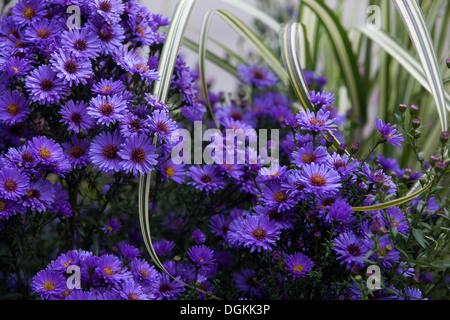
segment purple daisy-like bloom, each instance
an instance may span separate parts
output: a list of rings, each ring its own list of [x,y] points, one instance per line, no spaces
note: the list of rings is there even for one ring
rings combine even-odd
[[[58,51],[53,53],[50,61],[52,65],[52,69],[56,72],[58,77],[62,79],[71,86],[74,84],[75,85],[81,84],[85,85],[92,75],[92,68],[91,61],[86,57],[75,57],[69,50],[68,52],[60,48]]]
[[[117,95],[107,96],[100,95],[95,97],[91,100],[87,109],[87,113],[93,118],[96,119],[96,124],[103,124],[107,126],[111,124],[124,118],[127,106],[126,100],[124,100],[121,96]]]
[[[175,129],[177,129],[177,125],[175,121],[171,119],[168,113],[164,111],[160,110],[155,110],[149,118],[150,124],[150,130],[155,131],[155,134],[164,140],[169,141],[171,136]]]
[[[48,269],[44,269],[37,273],[33,278],[31,284],[32,289],[34,293],[39,294],[42,299],[51,299],[62,298],[63,292],[67,290],[66,280],[62,273]]]
[[[28,142],[31,151],[36,155],[38,160],[44,168],[52,170],[56,173],[62,176],[66,173],[71,170],[70,164],[69,164],[62,148],[57,142],[52,139],[48,138],[44,136],[37,136],[32,138],[32,140]]]
[[[301,147],[298,151],[294,151],[292,154],[292,162],[298,166],[301,167],[306,164],[314,163],[319,164],[325,163],[329,160],[330,156],[326,148],[321,146],[314,149],[313,143],[310,142]]]
[[[122,267],[122,263],[119,258],[111,254],[106,254],[101,256],[100,256],[97,267],[96,267],[94,272],[96,276],[100,278],[105,281],[105,283],[114,285],[125,279],[126,279],[130,276]]]
[[[255,270],[245,268],[233,273],[233,280],[235,284],[237,291],[243,294],[249,294],[253,296],[260,297],[261,295],[261,287],[259,279],[258,281],[258,276]]]
[[[176,300],[185,290],[184,285],[175,279],[172,281],[168,274],[163,273],[159,278],[157,285],[156,283],[155,300]]]
[[[84,301],[93,300],[97,300],[97,297],[93,292],[89,291],[76,290],[72,290],[69,294],[70,295],[66,296],[64,300],[73,301],[71,300]]]
[[[261,89],[272,87],[277,85],[278,81],[277,77],[269,70],[267,70],[260,66],[256,62],[248,65],[240,64],[237,69],[238,72],[241,77],[243,82],[249,85],[253,85]]]
[[[361,267],[365,265],[365,262],[361,259],[364,259],[367,251],[362,239],[358,237],[352,232],[344,232],[334,239],[333,244],[333,249],[336,253],[338,255],[337,259],[341,260],[341,264],[345,264],[348,271],[353,265],[357,265]]]
[[[120,80],[115,81],[111,78],[109,79],[102,79],[94,84],[91,89],[93,94],[107,95],[111,95],[121,93],[125,90],[125,86],[123,82]]]
[[[122,0],[93,0],[89,2],[91,10],[103,18],[108,24],[112,24],[116,23],[120,21],[120,15],[123,14],[125,8]]]
[[[130,244],[124,244],[120,249],[121,254],[127,259],[132,260],[133,260],[140,256],[140,254],[139,249],[134,246]]]
[[[5,199],[10,200],[17,200],[26,194],[27,190],[29,186],[29,179],[27,175],[15,168],[11,168],[3,167],[0,171],[0,196]]]
[[[166,161],[162,164],[162,165],[158,167],[158,169],[161,173],[162,178],[161,176],[162,181],[171,180],[179,184],[182,184],[185,180],[186,173],[185,172],[185,165],[183,164],[174,164],[172,160],[170,159]]]
[[[115,288],[119,295],[123,300],[149,300],[148,295],[144,293],[143,288],[138,284],[132,281],[127,281],[120,284],[119,288]]]
[[[392,145],[400,148],[401,144],[404,140],[404,139],[400,133],[393,127],[388,123],[385,124],[381,119],[377,117],[376,122],[376,126],[378,130],[384,139],[390,142]]]
[[[427,300],[426,298],[424,299],[422,297],[422,293],[420,289],[411,287],[407,286],[409,287],[405,287],[404,292],[404,296],[401,297],[401,300]]]
[[[296,116],[298,125],[300,129],[310,131],[317,133],[329,131],[335,131],[336,125],[334,122],[334,119],[330,119],[330,114],[327,110],[326,112],[321,109],[316,113],[312,112],[309,110],[304,111],[300,111]]]
[[[18,25],[22,27],[31,23],[31,21],[37,20],[44,17],[47,13],[46,7],[46,3],[39,0],[20,0],[12,9],[12,15],[14,22]]]
[[[137,135],[148,135],[150,132],[150,123],[148,119],[142,119],[137,115],[131,112],[127,112],[122,120],[121,120],[119,128],[121,135],[126,138]]]
[[[294,253],[296,254],[288,255],[284,260],[286,266],[285,268],[294,279],[306,277],[308,273],[315,265],[315,264],[310,258],[305,255],[301,253]]]
[[[49,20],[44,18],[37,20],[33,20],[29,26],[25,29],[25,33],[24,40],[36,46],[43,52],[47,54],[52,47],[51,45],[60,34],[62,30],[61,26],[57,20]]]
[[[331,104],[335,101],[334,94],[332,93],[328,93],[323,90],[319,92],[313,90],[308,93],[308,97],[312,104],[318,109],[324,106]]]
[[[307,165],[304,165],[299,178],[299,182],[303,183],[305,187],[305,191],[309,193],[313,193],[317,194],[326,192],[330,193],[338,191],[338,190],[341,185],[340,181],[340,177],[336,171],[332,167],[331,169],[328,165],[312,163]]]
[[[198,245],[191,247],[188,251],[188,255],[197,266],[202,267],[216,263],[215,262],[214,255],[214,251],[204,245]]]
[[[28,207],[38,212],[51,211],[52,207],[56,199],[56,194],[53,185],[50,181],[42,179],[38,179],[38,180],[30,182],[30,184],[26,191],[26,196],[22,197],[21,203],[24,207]]]
[[[159,257],[160,256],[161,256],[171,252],[174,248],[175,247],[175,243],[172,241],[167,240],[165,239],[161,239],[163,240],[156,241],[153,243],[155,251]]]
[[[139,284],[147,286],[154,283],[158,280],[159,274],[155,267],[148,264],[148,262],[142,259],[133,259],[129,266],[130,271],[134,279],[138,281]]]
[[[253,211],[257,213],[259,215],[266,215],[271,220],[276,222],[278,226],[281,230],[285,229],[289,229],[292,228],[292,219],[290,219],[296,215],[294,211],[295,210],[287,210],[280,212],[275,208],[267,208],[262,205],[258,205],[253,208]]]
[[[117,130],[112,133],[108,132],[103,132],[96,136],[92,142],[90,146],[89,155],[91,162],[95,167],[104,172],[110,173],[115,171],[117,172],[121,170],[121,164],[120,166],[121,159],[118,153],[124,140],[119,134]]]
[[[244,247],[250,248],[250,252],[265,250],[270,250],[279,238],[281,232],[277,225],[275,221],[270,220],[267,216],[259,215],[251,215],[244,219],[242,227],[240,234],[242,236],[241,243]]]
[[[106,23],[102,18],[96,15],[97,16],[93,16],[89,19],[87,28],[94,34],[95,34],[99,37],[101,46],[101,54],[111,54],[115,52],[119,47],[123,46],[122,42],[125,40],[125,31],[121,24],[116,23],[110,24]]]
[[[220,170],[214,165],[206,165],[202,166],[198,165],[194,165],[189,168],[190,171],[186,174],[193,180],[188,182],[189,185],[194,185],[196,189],[207,192],[205,193],[209,195],[209,192],[215,193],[216,191],[225,187],[226,183],[223,179],[220,174]]]
[[[144,174],[148,173],[153,170],[155,165],[157,165],[157,161],[158,155],[156,152],[156,148],[153,144],[151,138],[143,135],[135,135],[126,139],[122,146],[122,147],[118,154],[122,159],[120,163],[121,166],[124,171],[132,173],[134,175],[140,174]]]
[[[212,215],[209,219],[209,223],[210,231],[214,234],[220,237],[226,237],[229,227],[229,225],[230,221],[222,214],[214,214],[216,215]]]
[[[370,167],[367,163],[364,163],[362,167],[362,172],[364,176],[368,178],[367,184],[371,184],[380,185],[382,190],[390,194],[394,193],[396,190],[396,186],[391,177],[386,175],[383,171],[382,169],[372,171]],[[385,187],[385,185],[389,185],[389,187]]]
[[[279,212],[287,210],[293,207],[297,202],[296,200],[292,199],[289,195],[287,191],[282,188],[282,183],[279,181],[272,181],[264,186],[262,190],[262,197],[261,199],[265,206],[270,209],[275,209]]]
[[[122,223],[111,216],[109,219],[107,224],[103,225],[102,230],[105,233],[111,234],[115,233],[121,229]]]
[[[83,28],[79,29],[75,28],[63,32],[61,35],[61,45],[64,50],[71,53],[74,57],[84,57],[88,58],[93,59],[97,58],[101,50],[101,43],[99,37],[95,34],[88,28]]]
[[[11,92],[7,91],[0,96],[0,121],[5,123],[9,125],[13,125],[17,123],[23,122],[27,117],[29,113],[29,104],[26,98],[19,92],[19,91],[15,90]]]
[[[399,251],[395,249],[393,244],[389,238],[387,234],[381,236],[376,234],[372,237],[365,237],[363,240],[367,252],[368,250],[372,250],[375,252],[368,258],[373,261],[377,261],[382,267],[388,270],[396,263],[398,263],[401,257]]]
[[[346,178],[353,174],[358,169],[359,165],[357,161],[353,160],[346,154],[340,155],[337,153],[333,153],[328,159],[328,164],[334,168],[342,177]]]
[[[30,100],[39,102],[41,105],[47,103],[51,104],[56,103],[64,96],[68,93],[68,86],[63,80],[58,77],[56,72],[52,70],[51,65],[42,65],[30,72],[30,74],[25,77],[25,85],[30,95]]]
[[[35,173],[35,169],[37,165],[37,157],[31,149],[26,145],[21,146],[23,147],[17,148],[10,148],[5,156],[5,165],[7,166],[20,168],[21,171],[29,175],[33,175]]]
[[[192,237],[195,243],[199,244],[203,244],[206,240],[206,235],[199,229],[193,230]]]
[[[23,207],[18,204],[17,201],[9,200],[0,198],[0,220],[4,220],[9,219],[9,217],[18,213],[22,211]]]
[[[382,216],[382,222],[391,229],[395,227],[399,233],[406,234],[408,234],[409,230],[409,223],[405,216],[404,212],[402,211],[397,207],[391,207],[387,209],[386,210],[386,217]]]
[[[328,220],[333,222],[333,221],[339,224],[347,224],[350,222],[353,213],[352,208],[347,202],[347,201],[339,199],[337,199],[332,203],[329,208],[328,216]]]
[[[68,160],[70,164],[73,168],[77,168],[80,169],[88,165],[89,161],[89,144],[88,140],[83,139],[79,139],[75,134],[71,138],[71,142],[66,142],[62,144],[63,149],[65,150],[68,156]]]
[[[94,121],[91,117],[87,112],[88,104],[82,101],[78,101],[68,100],[59,112],[63,118],[59,121],[66,124],[67,124],[69,131],[74,131],[72,132],[78,133],[83,129],[86,133],[93,125]]]
[[[28,74],[29,71],[32,67],[29,59],[12,56],[5,60],[4,67],[5,72],[11,77],[16,77]]]

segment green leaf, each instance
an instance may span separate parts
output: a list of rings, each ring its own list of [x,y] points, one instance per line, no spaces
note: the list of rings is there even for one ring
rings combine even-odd
[[[426,248],[426,245],[423,233],[423,231],[419,229],[412,229],[412,232],[414,237],[423,248]]]
[[[443,83],[439,67],[433,42],[420,6],[416,0],[405,1],[397,0],[392,0],[404,23],[421,62],[425,76],[428,82],[439,113],[442,131],[447,131],[448,127],[447,121],[446,104]]]
[[[195,0],[181,0],[178,4],[174,12],[160,57],[158,71],[160,75],[160,81],[156,82],[154,88],[153,92],[160,101],[166,101],[168,97],[168,93],[175,64],[186,26],[196,2]],[[153,246],[151,236],[149,204],[149,197],[151,185],[151,173],[140,176],[139,185],[139,219],[143,238],[146,248],[155,264],[163,271],[170,275],[164,267],[158,257]]]
[[[329,36],[329,40],[334,50],[336,63],[339,65],[346,85],[352,106],[352,110],[356,117],[360,117],[364,122],[366,119],[366,87],[358,69],[357,59],[354,53],[346,30],[344,29],[335,13],[322,1],[308,0],[304,0],[300,2],[310,8],[316,15]]]
[[[437,261],[431,262],[430,264],[435,267],[440,268],[449,268],[450,266],[450,261],[446,260],[439,260]]]

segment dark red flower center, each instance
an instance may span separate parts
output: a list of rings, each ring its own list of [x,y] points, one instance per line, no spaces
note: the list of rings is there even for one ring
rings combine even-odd
[[[319,174],[315,174],[310,177],[310,183],[314,186],[318,187],[322,187],[326,185],[327,181],[326,178]]]
[[[260,227],[259,227],[255,229],[254,229],[251,234],[253,238],[254,238],[259,241],[260,241],[264,240],[267,236],[267,231],[264,229]]]
[[[203,174],[201,177],[201,181],[205,183],[210,183],[212,182],[212,178],[208,175],[207,174]]]
[[[355,256],[359,255],[361,253],[361,249],[358,245],[353,243],[354,244],[350,244],[347,248],[347,252],[348,251],[350,255]]]
[[[16,190],[18,185],[17,181],[13,179],[9,178],[7,179],[5,179],[3,186],[6,191],[8,192],[12,192]]]
[[[83,51],[87,49],[87,42],[83,39],[78,39],[74,44],[74,48],[79,51]]]
[[[110,116],[114,111],[114,106],[111,104],[107,102],[101,105],[99,109],[100,113],[105,116]]]
[[[105,12],[109,12],[111,10],[112,6],[110,2],[111,1],[102,1],[99,6],[100,10],[104,11]]]
[[[65,63],[64,68],[68,73],[72,74],[77,72],[78,68],[78,66],[76,62],[72,60],[70,60]]]
[[[42,90],[46,92],[50,91],[55,87],[54,82],[50,79],[45,79],[41,81],[40,86]]]
[[[117,158],[119,149],[116,145],[108,145],[103,148],[103,156],[107,159],[112,160]]]
[[[86,154],[86,149],[81,146],[75,146],[70,149],[69,154],[72,158],[76,159],[80,158]]]
[[[138,163],[142,163],[146,158],[146,154],[144,149],[140,148],[135,148],[131,153],[131,157],[132,161]]]

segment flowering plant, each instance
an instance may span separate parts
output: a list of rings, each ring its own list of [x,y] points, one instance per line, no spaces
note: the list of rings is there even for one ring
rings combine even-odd
[[[395,126],[378,118],[373,125],[378,138],[364,154],[358,141],[350,141],[345,133],[350,115],[337,109],[335,94],[325,89],[328,79],[312,70],[303,70],[308,103],[299,106],[294,93],[262,62],[241,63],[234,68],[239,80],[237,94],[210,90],[202,96],[198,87],[199,74],[191,70],[181,57],[176,58],[167,101],[152,93],[161,76],[158,71],[166,34],[159,28],[170,24],[168,19],[150,12],[136,1],[58,1],[20,0],[2,20],[1,85],[2,157],[0,161],[0,223],[2,259],[2,289],[7,297],[78,300],[95,299],[310,299],[427,299],[430,295],[422,268],[440,273],[445,269],[445,231],[448,226],[448,201],[441,185],[448,172],[448,133],[443,130],[436,154],[425,160],[418,145],[418,105],[400,106]],[[146,234],[138,217],[138,177],[154,174],[146,204],[152,224],[152,235]],[[396,160],[378,152],[380,147],[401,148],[408,143],[417,155],[418,170],[400,166]],[[75,5],[80,11],[80,28],[68,27],[66,6]],[[200,142],[194,141],[194,154],[184,132],[207,129]],[[267,127],[274,133],[266,144],[253,144]],[[438,299],[446,286],[435,278],[431,282]],[[152,252],[153,261],[146,259],[146,249]]]

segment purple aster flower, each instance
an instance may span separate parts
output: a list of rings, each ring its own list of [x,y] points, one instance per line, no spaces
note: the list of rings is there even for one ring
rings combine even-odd
[[[105,20],[108,24],[112,24],[116,23],[120,21],[120,17],[124,11],[124,5],[121,0],[94,0],[89,2],[91,9]]]
[[[0,171],[0,195],[3,199],[12,200],[17,200],[24,196],[29,186],[29,179],[27,175],[15,168],[11,168],[3,167]]]
[[[312,104],[315,106],[316,110],[320,109],[323,105],[324,106],[332,104],[335,100],[334,95],[333,93],[328,93],[323,90],[324,91],[318,92],[317,92],[313,90],[308,93],[308,97]]]
[[[5,156],[5,165],[7,166],[20,168],[21,171],[29,175],[35,174],[35,168],[37,165],[37,156],[30,149],[27,145],[23,145],[22,147],[18,148],[10,148]]]
[[[229,225],[230,221],[222,214],[214,214],[216,215],[212,215],[209,219],[209,226],[212,233],[220,237],[226,237],[229,227]]]
[[[183,97],[183,101],[187,103],[191,106],[194,106],[196,103],[198,90],[195,84],[195,76],[189,71],[182,71],[177,73],[177,79],[172,81],[172,86],[177,89],[181,93]]]
[[[125,90],[125,86],[123,82],[119,80],[115,81],[111,78],[109,79],[102,79],[94,84],[92,87],[92,93],[94,94],[107,95],[111,95],[121,93]]]
[[[105,124],[107,127],[111,124],[121,120],[124,118],[127,106],[126,101],[121,96],[117,95],[107,96],[100,95],[95,97],[91,100],[87,109],[87,113],[93,118],[96,119],[96,124]]]
[[[119,47],[123,46],[122,42],[125,40],[125,30],[120,24],[116,23],[110,24],[106,23],[101,17],[97,16],[91,16],[91,18],[89,19],[87,28],[94,34],[95,34],[99,37],[101,45],[101,54],[111,54],[115,52]]]
[[[71,142],[66,142],[62,144],[62,146],[68,156],[68,160],[71,166],[76,169],[76,168],[81,169],[89,164],[89,142],[84,139],[79,139],[75,134],[71,138]]]
[[[42,104],[50,103],[49,104],[57,103],[61,98],[67,94],[68,90],[68,86],[63,80],[58,77],[56,72],[52,70],[51,65],[42,65],[37,68],[31,71],[30,74],[25,77],[25,86],[30,94],[30,98],[32,101],[36,101]]]
[[[87,110],[88,104],[82,101],[78,101],[68,100],[59,112],[63,118],[59,122],[65,123],[68,127],[69,131],[74,131],[72,132],[78,133],[83,129],[86,133],[93,125],[94,121],[91,116],[87,114]]]
[[[177,125],[175,121],[170,118],[168,113],[164,111],[160,110],[155,110],[149,118],[150,124],[150,130],[154,130],[156,135],[166,141],[169,141],[171,136],[175,129],[177,129]]]
[[[326,165],[312,163],[308,165],[304,165],[301,173],[299,178],[299,182],[303,183],[305,187],[305,191],[311,193],[319,194],[325,192],[330,193],[338,191],[338,190],[341,185],[340,181],[340,177],[336,171],[328,166]]]
[[[30,43],[39,48],[44,53],[48,54],[51,48],[53,43],[63,30],[61,26],[57,20],[49,20],[44,18],[37,20],[33,20],[29,26],[25,30],[25,40]]]
[[[309,110],[304,111],[300,111],[296,116],[298,125],[300,129],[310,131],[314,133],[317,133],[329,131],[335,131],[336,124],[334,123],[334,119],[330,119],[330,114],[328,111],[326,112],[321,109],[316,113],[312,112]]]
[[[276,208],[267,208],[261,205],[256,205],[258,206],[253,207],[253,211],[259,215],[266,215],[271,221],[275,221],[280,229],[282,230],[284,229],[288,229],[292,228],[292,218],[296,215],[294,211],[295,210],[287,210],[279,212]]]
[[[261,287],[259,279],[257,274],[255,270],[245,268],[233,273],[233,280],[235,284],[237,291],[243,294],[249,294],[252,296],[261,297]]]
[[[155,251],[159,257],[160,256],[161,256],[171,252],[175,246],[175,242],[163,239],[162,240],[156,241],[153,243]]]
[[[126,139],[122,146],[122,147],[118,154],[122,159],[120,163],[121,166],[125,172],[129,172],[135,175],[140,174],[144,174],[148,173],[154,169],[154,167],[157,163],[158,154],[156,152],[156,148],[149,137],[142,135],[135,135]]]
[[[29,60],[25,58],[15,57],[17,56],[12,56],[5,60],[4,69],[7,74],[11,77],[16,77],[26,75],[32,67]]]
[[[112,133],[108,132],[103,132],[96,136],[92,142],[90,146],[89,155],[91,162],[95,167],[104,172],[117,172],[121,170],[120,162],[122,160],[118,154],[124,140],[119,134],[117,130]]]
[[[321,146],[314,149],[313,143],[309,142],[302,146],[299,150],[292,153],[292,162],[301,168],[305,164],[309,164],[313,163],[320,164],[325,163],[329,160],[330,156],[328,153],[326,148]]]
[[[124,257],[130,260],[133,260],[139,256],[140,256],[139,248],[138,250],[135,246],[128,244],[126,244],[122,246],[120,250],[121,252]]]
[[[70,295],[66,296],[64,300],[72,301],[73,300],[84,301],[93,300],[97,300],[97,297],[93,292],[89,291],[76,290],[72,290],[69,294]]]
[[[365,265],[365,262],[361,259],[364,259],[367,251],[362,239],[358,237],[352,232],[343,232],[345,233],[340,233],[338,237],[334,239],[333,244],[333,249],[336,253],[338,255],[337,259],[341,260],[341,264],[346,264],[347,271],[354,265],[361,267]]]
[[[185,290],[184,285],[180,282],[178,278],[177,278],[172,281],[168,274],[163,273],[159,278],[159,280],[156,286],[155,297],[156,300],[175,300],[180,297],[180,296]]]
[[[187,251],[188,255],[192,260],[198,267],[201,267],[215,263],[214,255],[214,251],[204,245],[195,245],[197,246],[193,246]]]
[[[263,167],[259,169],[258,175],[256,179],[257,182],[269,182],[277,180],[283,180],[286,175],[287,166],[280,166],[280,164],[276,162],[272,162],[269,167]]]
[[[367,163],[364,163],[362,167],[362,172],[364,176],[368,178],[367,184],[373,184],[381,186],[381,189],[389,194],[393,194],[396,190],[396,186],[391,177],[384,174],[382,169],[372,171],[370,167]],[[389,188],[385,187],[385,185],[389,185]]]
[[[248,65],[242,64],[238,66],[237,70],[243,82],[248,85],[253,85],[261,89],[272,87],[277,85],[278,81],[276,77],[271,71],[267,69],[267,70],[260,66],[256,62]]]
[[[33,277],[31,285],[32,289],[34,293],[39,294],[42,299],[55,299],[62,298],[62,294],[67,288],[66,280],[62,273],[48,269],[44,269],[39,272]]]
[[[391,229],[395,227],[399,233],[406,234],[408,234],[409,230],[409,223],[406,218],[404,212],[402,211],[397,207],[389,207],[386,211],[386,217],[382,216],[382,222]]]
[[[422,298],[422,293],[420,289],[411,287],[407,286],[409,287],[405,287],[404,292],[404,296],[401,297],[401,300],[428,300]]]
[[[179,184],[183,183],[185,179],[185,165],[183,164],[174,164],[172,160],[168,158],[168,160],[164,162],[161,166],[158,167],[158,169],[161,173],[162,178],[161,176],[162,181],[171,180]]]
[[[347,202],[347,201],[339,199],[337,199],[329,206],[328,219],[329,221],[338,223],[339,224],[345,224],[343,225],[350,223],[351,218],[353,213],[352,208]]]
[[[151,285],[158,280],[159,274],[155,267],[148,264],[148,262],[142,259],[133,259],[129,266],[130,271],[133,276],[135,280],[137,280],[139,284],[144,285]]]
[[[0,96],[0,121],[1,121],[9,125],[13,125],[20,122],[24,121],[27,117],[29,113],[29,104],[26,98],[25,98],[19,91],[15,90],[11,92],[7,91]]]
[[[393,244],[389,238],[387,234],[381,236],[376,234],[372,237],[364,237],[363,241],[367,251],[372,249],[374,253],[369,257],[370,260],[375,261],[382,267],[388,270],[396,263],[398,263],[400,259],[400,255],[399,251],[395,249]]]
[[[346,154],[340,155],[337,153],[333,153],[328,159],[328,164],[334,168],[342,177],[346,178],[353,174],[357,169],[358,169],[359,165],[358,161],[354,160],[353,160]]]
[[[310,258],[305,255],[301,253],[296,253],[288,256],[284,260],[286,266],[285,268],[294,279],[299,278],[306,277],[309,271],[313,268],[315,264]]]
[[[115,218],[111,216],[109,219],[107,224],[102,227],[102,231],[104,231],[104,233],[112,234],[115,233],[121,229],[122,224],[121,222],[116,220]]]
[[[180,112],[183,117],[187,119],[191,122],[198,121],[202,121],[203,117],[206,112],[206,108],[204,104],[196,102],[194,104],[190,105],[184,105],[181,110],[181,112]]]
[[[400,133],[393,127],[388,123],[385,124],[381,119],[377,117],[376,122],[376,126],[378,130],[384,139],[388,141],[393,145],[397,147],[401,147],[401,143],[405,140],[404,139]]]
[[[37,136],[32,138],[32,140],[28,142],[30,149],[37,157],[37,159],[43,167],[43,168],[52,170],[59,175],[64,176],[64,174],[70,171],[71,167],[61,146],[57,142],[52,139],[48,138],[44,136]]]
[[[51,206],[50,211],[53,212],[60,214],[66,218],[72,216],[73,213],[71,204],[70,204],[68,195],[64,189],[63,189],[62,185],[58,183],[54,183],[53,185],[55,193],[55,200]]]
[[[197,229],[193,231],[192,236],[193,239],[196,244],[203,244],[206,240],[206,235],[199,229]]]
[[[71,51],[65,51],[61,48],[56,52],[54,52],[51,56],[52,69],[56,72],[58,77],[62,79],[71,86],[74,84],[75,85],[81,84],[85,85],[92,75],[92,68],[91,61],[86,57],[77,57],[72,55]]]
[[[93,59],[97,58],[101,50],[101,43],[98,36],[91,31],[91,30],[87,28],[83,28],[79,29],[75,28],[63,32],[61,35],[61,45],[64,50],[71,53],[73,57],[84,57],[88,58]]]
[[[53,205],[56,199],[56,195],[54,186],[49,180],[39,179],[38,180],[30,182],[29,186],[26,191],[26,196],[22,197],[21,202],[22,205],[38,212],[51,211]]]
[[[205,193],[209,195],[209,192],[215,193],[216,191],[225,187],[226,183],[220,175],[220,170],[214,165],[204,165],[203,167],[199,165],[194,165],[189,168],[190,171],[186,174],[193,180],[187,183],[191,185],[194,185],[196,189],[207,192]]]
[[[68,267],[72,265],[75,265],[80,266],[80,261],[78,256],[79,256],[77,251],[73,250],[74,251],[69,251],[60,255],[54,260],[50,263],[51,269],[57,271],[62,272],[62,273],[66,272]]]
[[[47,13],[46,7],[46,3],[39,0],[20,0],[12,9],[12,16],[15,23],[21,27],[27,25],[31,23],[31,21],[37,20],[44,17]]]
[[[4,220],[9,219],[9,217],[18,213],[22,211],[23,207],[16,202],[18,201],[9,200],[0,198],[0,220]]]
[[[132,281],[125,281],[127,282],[122,282],[119,286],[119,288],[114,288],[114,290],[118,292],[119,296],[124,300],[149,300],[148,295],[144,293],[143,288],[138,284]]]
[[[282,188],[282,183],[279,181],[272,181],[265,185],[262,190],[262,201],[267,208],[272,209],[277,209],[278,213],[292,208],[298,202],[289,196],[288,192]]]
[[[243,220],[242,230],[238,233],[242,237],[240,241],[243,246],[250,248],[250,252],[265,250],[270,250],[279,238],[281,233],[275,221],[270,220],[267,216],[257,215],[250,215]]]
[[[95,275],[102,279],[105,283],[114,285],[125,279],[129,278],[130,275],[122,268],[122,263],[119,258],[111,254],[106,254],[99,257],[98,265],[95,269]]]

